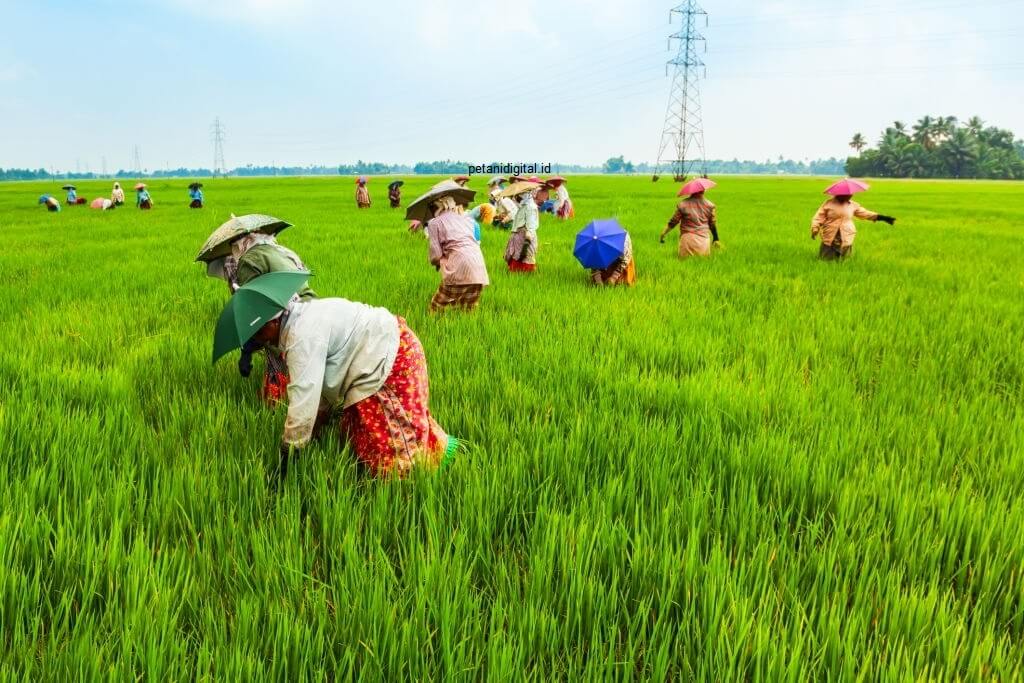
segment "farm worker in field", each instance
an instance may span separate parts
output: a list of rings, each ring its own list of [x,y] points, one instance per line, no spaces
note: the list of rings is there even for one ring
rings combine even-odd
[[[66,185],[61,188],[67,191],[66,201],[68,205],[86,204],[87,203],[85,198],[79,198],[77,195],[76,187],[72,185]]]
[[[896,219],[890,216],[881,215],[863,208],[860,204],[852,200],[852,195],[867,190],[869,186],[861,181],[847,179],[834,184],[825,191],[833,197],[823,203],[813,218],[811,226],[811,238],[816,239],[820,234],[822,243],[819,252],[819,258],[826,260],[842,259],[851,253],[856,234],[854,218],[876,222],[881,221],[893,226]]]
[[[567,181],[558,175],[546,181],[548,185],[555,189],[555,199],[553,200],[552,211],[558,219],[565,220],[575,217],[574,207],[569,195],[566,185]]]
[[[469,217],[474,221],[475,227],[475,236],[477,242],[481,242],[480,225],[492,225],[494,221],[495,209],[490,203],[485,203],[479,205],[469,212]]]
[[[212,233],[195,260],[207,262],[209,275],[225,280],[232,293],[265,273],[308,269],[296,253],[277,242],[276,234],[291,226],[288,222],[261,214],[250,214],[231,218]],[[266,363],[261,393],[265,400],[272,403],[282,399],[288,382],[283,359],[266,349]],[[252,370],[252,356],[263,347],[251,342],[243,346],[238,368],[242,377],[249,377]],[[316,299],[316,294],[307,285],[296,294],[303,300]]]
[[[604,270],[591,269],[591,281],[597,285],[614,286],[619,285],[634,286],[636,278],[635,264],[633,256],[633,248],[631,238],[627,232],[623,254]]]
[[[539,209],[535,199],[540,186],[537,182],[524,181],[510,185],[502,195],[516,197],[519,203],[511,228],[512,233],[507,244],[504,256],[510,272],[533,273],[536,269],[536,256],[538,248]]]
[[[401,188],[404,184],[404,181],[396,180],[389,184],[388,189],[389,193],[388,195],[391,208],[400,208],[401,204]]]
[[[427,218],[428,249],[429,261],[441,274],[442,280],[430,303],[430,312],[439,312],[447,308],[456,308],[469,311],[477,307],[484,287],[490,284],[483,255],[474,232],[474,225],[478,231],[480,227],[465,213],[464,208],[475,196],[475,192],[452,181],[445,181],[437,185],[410,205],[407,217],[417,218],[423,222]]]
[[[137,193],[137,208],[145,210],[151,209],[154,205],[144,183],[140,183],[135,186],[135,189]]]
[[[496,201],[495,210],[495,215],[493,221],[494,226],[504,229],[510,229],[518,212],[518,206],[512,198],[504,196],[500,196],[500,191],[499,196]]]
[[[293,282],[275,294],[275,301],[259,310],[253,308],[253,297],[234,295],[225,308],[215,341],[214,359],[246,340],[241,338],[249,333],[259,343],[279,349],[285,357],[291,382],[288,387],[288,410],[280,451],[279,480],[286,475],[289,459],[296,457],[325,422],[337,417],[343,438],[350,444],[358,460],[377,476],[405,475],[415,466],[435,467],[453,456],[459,441],[447,435],[429,412],[429,382],[426,358],[421,343],[403,319],[383,309],[339,298],[304,301],[288,295],[303,286],[294,273],[271,273],[249,283],[239,293],[256,286],[263,292],[273,292],[278,283],[292,278]],[[254,322],[241,335],[232,323],[235,319]],[[224,330],[227,335],[236,335],[230,342],[220,343],[223,318],[230,319]]]
[[[124,204],[125,200],[125,195],[123,190],[121,187],[119,182],[114,182],[113,189],[111,195],[111,200],[116,206],[120,206]]]
[[[45,205],[49,212],[59,212],[61,208],[60,202],[54,197],[48,194],[44,194],[39,198],[38,203],[41,205]]]
[[[356,181],[357,188],[356,191],[356,197],[357,207],[361,209],[369,208],[371,205],[371,201],[367,187],[367,180],[365,176],[360,176]]]
[[[717,210],[715,205],[704,197],[704,192],[716,186],[715,182],[701,178],[687,183],[680,191],[679,196],[688,195],[686,199],[679,203],[673,216],[660,236],[661,243],[665,242],[666,235],[678,226],[680,233],[678,252],[680,258],[684,259],[693,256],[709,256],[712,243],[716,248],[721,246],[717,230]]]
[[[501,176],[493,176],[488,183],[488,196],[490,203],[494,206],[498,205],[499,196],[502,191],[507,180]]]
[[[190,202],[189,207],[194,209],[203,208],[203,193],[201,188],[203,187],[202,183],[194,182],[189,185],[189,190]]]

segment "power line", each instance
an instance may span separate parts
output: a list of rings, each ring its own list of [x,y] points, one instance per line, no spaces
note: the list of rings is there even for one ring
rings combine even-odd
[[[699,167],[702,173],[706,173],[706,167],[700,86],[701,71],[706,72],[704,62],[698,57],[697,46],[705,42],[705,38],[697,31],[697,22],[702,16],[707,25],[707,12],[694,0],[688,0],[671,10],[671,15],[679,14],[682,18],[682,30],[670,36],[670,40],[679,40],[678,55],[666,64],[675,69],[653,178],[656,182],[663,167],[672,170],[675,181],[682,182],[693,171]]]

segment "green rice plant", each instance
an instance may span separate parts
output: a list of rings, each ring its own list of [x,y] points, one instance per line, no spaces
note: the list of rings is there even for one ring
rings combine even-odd
[[[570,178],[578,218],[565,223],[543,217],[538,274],[511,277],[500,260],[507,233],[486,227],[482,243],[493,281],[475,315],[430,316],[426,306],[438,282],[422,236],[407,233],[402,211],[387,209],[383,179],[371,179],[374,207],[357,212],[350,179],[218,179],[206,183],[207,209],[187,210],[186,180],[153,181],[154,211],[70,208],[52,215],[33,203],[47,183],[0,184],[0,432],[0,672],[16,680],[477,679],[836,680],[1012,680],[1024,676],[1024,353],[1023,187],[1014,183],[877,181],[862,203],[900,219],[896,226],[863,224],[853,259],[839,264],[818,262],[808,223],[822,198],[823,179],[722,178],[714,192],[725,250],[708,259],[682,262],[656,238],[673,211],[675,186],[642,178]],[[317,292],[384,306],[407,319],[428,351],[434,416],[469,446],[444,473],[389,482],[365,478],[334,430],[304,453],[280,494],[266,486],[285,414],[259,402],[256,378],[241,379],[230,358],[210,366],[213,326],[228,291],[192,260],[207,235],[229,214],[270,213],[296,224],[280,237],[314,269]],[[617,216],[633,235],[639,279],[633,289],[595,289],[571,255],[573,236],[589,219]],[[406,203],[437,180],[415,177],[405,185]],[[109,183],[82,182],[80,195],[107,194]]]

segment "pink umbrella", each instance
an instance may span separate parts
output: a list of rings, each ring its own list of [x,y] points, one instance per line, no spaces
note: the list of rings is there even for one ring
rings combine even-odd
[[[91,209],[104,209],[108,207],[105,206],[105,202],[110,202],[110,200],[101,197],[94,199],[90,204]]]
[[[697,178],[684,185],[677,196],[686,196],[700,193],[713,188],[717,185],[715,182],[705,178]]]
[[[824,193],[833,196],[848,196],[869,190],[869,185],[864,182],[848,178],[832,184]]]

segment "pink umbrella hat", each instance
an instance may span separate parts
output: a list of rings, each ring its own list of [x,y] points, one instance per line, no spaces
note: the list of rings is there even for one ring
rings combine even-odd
[[[715,182],[704,178],[697,178],[685,184],[681,189],[678,196],[686,196],[700,193],[713,188],[717,185]]]
[[[869,190],[869,185],[864,182],[848,178],[835,183],[825,190],[825,194],[836,196],[848,196]]]

